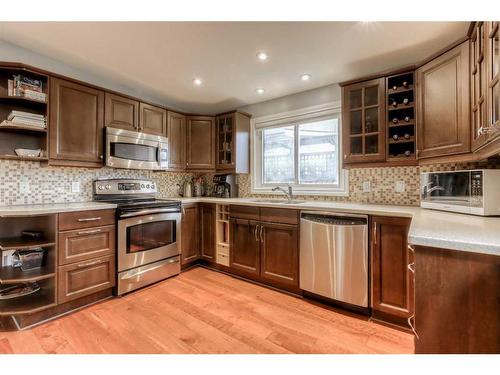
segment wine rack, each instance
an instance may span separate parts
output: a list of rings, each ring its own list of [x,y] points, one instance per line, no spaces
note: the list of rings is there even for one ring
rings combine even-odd
[[[415,88],[414,72],[410,71],[386,77],[387,119],[387,161],[416,161],[416,139],[415,116]]]

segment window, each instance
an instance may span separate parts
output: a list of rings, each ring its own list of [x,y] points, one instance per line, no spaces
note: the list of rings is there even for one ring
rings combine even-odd
[[[308,112],[291,116],[275,116],[269,121],[262,119],[256,119],[253,123],[253,152],[252,159],[253,163],[252,192],[257,193],[269,193],[273,187],[291,185],[296,194],[311,194],[346,195],[347,189],[345,176],[346,172],[341,169],[339,159],[341,146],[340,141],[340,118],[337,110],[325,115],[324,110],[320,113]]]

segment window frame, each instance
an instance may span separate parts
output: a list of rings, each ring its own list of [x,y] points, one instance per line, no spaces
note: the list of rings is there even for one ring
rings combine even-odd
[[[250,137],[251,149],[251,194],[277,194],[271,190],[276,186],[287,187],[287,183],[275,184],[263,184],[263,147],[261,133],[258,132],[265,128],[288,126],[295,126],[294,159],[294,167],[296,172],[300,174],[299,167],[299,152],[298,125],[334,118],[338,118],[338,155],[337,159],[339,164],[338,169],[339,181],[338,185],[328,184],[291,184],[295,195],[348,196],[349,189],[348,184],[348,170],[342,168],[342,133],[341,102],[334,102],[325,104],[256,118],[251,119],[251,133]]]

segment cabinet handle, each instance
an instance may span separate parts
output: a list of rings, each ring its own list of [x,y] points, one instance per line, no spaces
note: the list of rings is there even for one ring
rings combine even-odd
[[[413,320],[415,316],[413,315],[409,317],[407,321],[408,321],[408,325],[409,325],[416,338],[419,339],[419,335],[418,335],[414,326],[412,322],[412,320]]]
[[[259,234],[261,242],[264,243],[263,234],[263,230],[264,228],[261,224],[260,228],[260,232]]]
[[[415,274],[415,265],[413,261],[412,263],[408,264],[407,268],[414,274]]]
[[[373,234],[373,244],[376,245],[377,243],[377,225],[378,224],[374,223]]]
[[[184,217],[186,213],[185,212],[185,208],[186,207],[182,206],[182,214]]]
[[[415,253],[415,250],[413,246],[412,245],[408,245],[408,249],[413,253]]]
[[[256,242],[260,242],[259,241],[257,233],[259,226],[260,225],[256,225],[255,227],[254,234]]]
[[[99,264],[103,262],[102,260],[98,260],[96,261],[82,264],[78,264],[77,267],[78,268],[83,268],[98,264]]]
[[[83,222],[96,221],[101,220],[101,217],[95,217],[91,218],[80,218],[79,217],[78,222]]]
[[[101,229],[97,229],[93,230],[77,232],[77,235],[81,235],[92,234],[101,232]]]

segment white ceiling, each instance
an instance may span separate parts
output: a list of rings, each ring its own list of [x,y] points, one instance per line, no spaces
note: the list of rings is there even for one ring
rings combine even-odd
[[[106,22],[100,23],[52,22],[0,23],[0,38],[71,65],[112,79],[164,100],[166,104],[195,113],[215,113],[338,82],[413,63],[426,57],[466,34],[468,22],[203,22]],[[269,60],[261,63],[255,56],[259,50],[269,53]],[[304,73],[312,74],[312,80],[305,82],[298,77]],[[192,83],[193,77],[200,77],[204,83],[198,87]],[[259,95],[255,90],[259,87],[265,88],[265,94]]]

